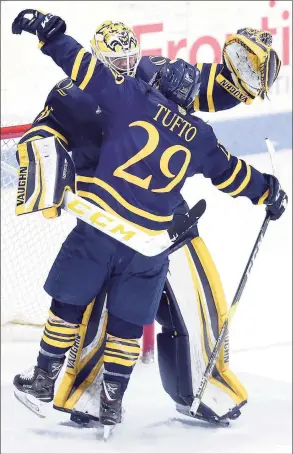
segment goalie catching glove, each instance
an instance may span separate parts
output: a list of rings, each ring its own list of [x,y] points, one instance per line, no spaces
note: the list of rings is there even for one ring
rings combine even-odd
[[[236,34],[232,35],[226,40],[223,50],[223,63],[231,73],[235,84],[241,91],[244,94],[252,98],[259,96],[263,99],[268,93],[279,74],[281,62],[277,53],[272,47],[272,36],[270,32],[248,28],[238,29]]]
[[[23,143],[18,145],[19,173],[16,207],[16,214],[19,215],[48,209],[46,217],[56,217],[58,214],[58,209],[62,203],[66,189],[75,193],[75,166],[70,156],[58,138],[52,136],[50,137]]]

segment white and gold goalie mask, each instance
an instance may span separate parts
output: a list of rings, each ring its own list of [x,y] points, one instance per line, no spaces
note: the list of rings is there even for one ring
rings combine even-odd
[[[93,54],[103,63],[112,70],[128,76],[134,76],[141,57],[140,48],[138,41],[132,29],[123,23],[119,22],[106,21],[97,27],[96,31],[91,43]]]
[[[271,47],[272,43],[272,36],[270,32],[249,28],[237,30],[237,34],[230,36],[226,41],[223,50],[223,61],[232,74],[234,82],[244,93],[253,97],[258,96],[264,97],[268,93],[276,79],[280,70],[281,62],[276,51]]]

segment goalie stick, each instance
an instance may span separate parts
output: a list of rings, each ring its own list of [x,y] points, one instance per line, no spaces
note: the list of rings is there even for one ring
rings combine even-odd
[[[144,232],[133,224],[118,216],[104,210],[85,199],[67,190],[65,193],[61,208],[67,212],[129,247],[146,256],[155,256],[171,248],[170,252],[173,252],[183,245],[187,232],[196,225],[200,217],[204,214],[206,207],[206,202],[202,199],[184,215],[180,216],[176,216],[172,226],[167,230],[154,236]],[[18,170],[14,167],[1,161],[1,165],[6,172],[18,177]]]
[[[183,216],[176,216],[172,226],[167,230],[154,236],[152,236],[137,227],[133,224],[118,216],[105,211],[92,203],[68,191],[66,191],[62,206],[64,210],[96,228],[127,246],[146,256],[155,256],[180,243],[181,244],[187,233],[190,229],[196,225],[199,219],[205,211],[206,207],[206,202],[202,199]]]
[[[262,225],[251,253],[237,290],[229,310],[228,315],[223,325],[218,338],[211,355],[202,379],[190,409],[191,416],[195,417],[202,399],[203,395],[216,363],[219,353],[227,334],[229,325],[234,315],[246,284],[257,254],[266,231],[270,220],[269,214],[267,213]]]
[[[231,305],[229,309],[227,318],[224,322],[218,338],[210,357],[203,376],[190,409],[190,416],[195,417],[203,397],[203,395],[216,363],[221,348],[228,332],[229,325],[235,313],[252,268],[257,254],[270,221],[270,215],[267,213],[263,222],[246,266]],[[274,146],[270,140],[267,138],[265,139],[271,161],[273,173],[275,174],[274,158],[275,152]]]

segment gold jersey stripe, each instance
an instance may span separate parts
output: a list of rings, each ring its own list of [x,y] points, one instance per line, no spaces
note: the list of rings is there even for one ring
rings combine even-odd
[[[82,49],[80,49],[78,53],[74,62],[71,74],[71,76],[70,76],[72,80],[76,80],[78,72],[79,71],[82,59],[86,51],[83,47]]]
[[[129,223],[129,224],[146,233],[152,236],[155,236],[159,234],[164,232],[164,230],[152,230],[134,223],[124,218],[115,211],[105,202],[99,197],[96,194],[85,191],[80,190],[76,193],[81,197],[85,197],[91,199],[106,211]]]
[[[237,165],[236,166],[231,176],[226,180],[220,184],[215,186],[217,187],[216,188],[220,190],[221,189],[223,189],[227,187],[233,183],[237,175],[241,169],[242,165],[242,161],[238,159]]]
[[[91,79],[93,75],[96,64],[96,58],[92,56],[91,59],[87,72],[83,80],[79,86],[80,89],[82,90],[87,86]]]
[[[247,170],[246,176],[241,184],[235,191],[228,193],[226,193],[230,195],[231,196],[235,196],[239,194],[246,188],[250,181],[251,175],[251,167],[246,162],[246,166]]]
[[[194,109],[195,111],[199,111],[200,109],[200,100],[199,98],[200,92],[196,97],[194,101]],[[199,63],[195,65],[197,69],[201,72],[202,71],[203,63]]]
[[[96,177],[92,177],[78,176],[76,181],[87,183],[91,183],[101,187],[106,191],[117,201],[125,208],[133,213],[150,220],[157,222],[169,222],[173,220],[173,215],[167,216],[160,216],[153,214],[141,209],[136,207],[128,202],[111,186],[107,183],[100,179]]]
[[[215,64],[214,62],[211,66],[210,72],[207,89],[207,96],[208,106],[209,112],[215,112],[215,108],[213,98],[213,92],[215,80],[215,77],[217,66],[216,62]]]
[[[43,130],[51,133],[55,136],[59,138],[65,142],[67,145],[68,143],[68,142],[66,138],[56,130],[52,128],[45,125],[41,125],[43,126],[37,126],[32,128],[25,133],[22,137],[22,138],[31,133],[34,132]]]
[[[262,205],[267,197],[269,196],[269,189],[267,189],[267,191],[262,195],[258,201],[258,205]]]

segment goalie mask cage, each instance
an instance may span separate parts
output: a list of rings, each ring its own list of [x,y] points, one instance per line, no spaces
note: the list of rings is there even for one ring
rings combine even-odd
[[[45,219],[40,212],[29,214],[31,215],[16,216],[15,212],[18,164],[16,158],[16,149],[19,138],[29,129],[30,124],[21,125],[1,126],[1,271],[1,326],[5,325],[18,324],[29,326],[42,326],[46,322],[51,298],[43,289],[43,285],[54,260],[64,240],[77,221],[64,210],[61,217],[51,220]],[[142,360],[146,362],[153,360],[154,346],[154,325],[144,327],[142,345]]]

